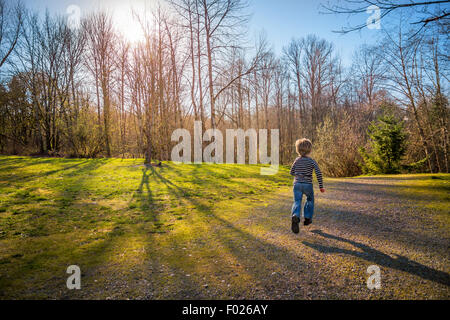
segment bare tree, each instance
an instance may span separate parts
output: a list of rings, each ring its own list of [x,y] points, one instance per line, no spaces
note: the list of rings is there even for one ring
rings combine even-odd
[[[196,120],[202,120],[204,131],[208,125],[214,128],[278,128],[280,133],[280,152],[282,163],[288,164],[295,155],[294,140],[302,136],[314,139],[316,155],[327,174],[336,176],[360,174],[358,147],[367,144],[366,133],[369,123],[388,108],[404,120],[410,138],[404,166],[409,170],[448,171],[448,78],[449,62],[447,50],[448,35],[436,26],[445,24],[446,16],[423,25],[424,32],[401,32],[394,37],[387,32],[383,42],[375,46],[358,48],[351,68],[344,68],[331,43],[314,35],[292,40],[284,49],[281,56],[274,53],[263,33],[252,46],[246,37],[247,2],[243,0],[170,0],[170,6],[156,6],[148,13],[135,12],[134,18],[140,20],[145,36],[140,42],[130,42],[114,28],[111,14],[97,11],[83,19],[80,30],[70,30],[62,16],[27,14],[22,18],[21,30],[11,28],[1,42],[1,58],[7,53],[8,75],[0,85],[0,152],[26,154],[38,152],[83,157],[107,156],[144,157],[147,164],[155,160],[170,160],[171,132],[176,128],[192,129]],[[410,8],[431,8],[417,2]],[[11,7],[9,0],[0,0],[2,4]],[[365,1],[344,1],[355,5]],[[14,17],[3,13],[2,19]],[[395,2],[382,1],[386,6]]]
[[[320,12],[327,14],[337,14],[356,15],[362,13],[366,13],[368,7],[378,7],[381,11],[380,19],[381,19],[393,13],[407,9],[415,9],[417,13],[423,16],[418,20],[413,21],[410,23],[420,25],[422,29],[432,23],[441,23],[448,24],[450,13],[446,7],[442,5],[450,2],[449,0],[421,1],[404,1],[382,0],[345,0],[338,2],[329,2],[325,5],[321,5],[322,11]],[[355,26],[351,26],[346,28],[342,28],[338,33],[347,33],[363,29],[368,25],[364,23]]]
[[[130,44],[124,39],[120,37],[117,53],[117,61],[116,59],[117,67],[116,66],[117,74],[117,81],[118,86],[117,90],[119,103],[119,124],[121,152],[123,157],[125,152],[127,115],[125,106],[127,101],[126,89],[128,88],[127,83],[127,75],[129,72],[129,58]]]
[[[428,140],[425,133],[424,126],[419,114],[419,104],[417,98],[417,89],[416,85],[419,80],[415,69],[419,58],[418,51],[421,44],[420,38],[416,37],[412,39],[405,39],[405,36],[401,29],[398,32],[397,40],[387,35],[382,47],[382,53],[384,57],[384,61],[390,70],[389,75],[389,79],[392,83],[391,90],[400,95],[400,97],[406,100],[399,101],[410,108],[419,134],[420,139],[430,172],[434,172],[433,171]]]
[[[314,139],[315,134],[314,129],[323,119],[323,112],[325,91],[329,88],[333,66],[335,62],[333,59],[333,45],[324,39],[320,39],[316,36],[310,35],[304,39],[303,75],[305,88],[305,94],[310,107],[309,135]]]
[[[116,38],[114,31],[112,19],[108,13],[104,12],[99,12],[91,14],[84,22],[83,26],[88,37],[88,46],[90,58],[89,65],[96,82],[98,107],[100,108],[100,94],[98,88],[100,86],[102,99],[103,113],[104,135],[104,140],[107,156],[110,157],[112,153],[111,150],[110,122],[111,110],[111,87],[112,75],[116,65],[114,60],[115,54],[114,54]]]
[[[23,29],[23,22],[25,14],[25,10],[21,1],[0,0],[0,69],[4,64],[13,51],[16,46]]]
[[[288,66],[295,80],[295,83],[297,91],[297,102],[299,114],[299,126],[302,126],[303,117],[305,112],[303,109],[303,100],[302,77],[302,71],[301,69],[302,61],[303,41],[299,39],[292,39],[288,46],[283,49],[283,51],[285,62]]]
[[[373,108],[376,92],[380,90],[383,82],[386,71],[383,64],[379,62],[383,59],[379,54],[379,50],[375,47],[371,47],[364,45],[355,53],[351,70],[352,77],[358,82],[360,92],[359,93],[362,101],[367,101],[369,106]]]

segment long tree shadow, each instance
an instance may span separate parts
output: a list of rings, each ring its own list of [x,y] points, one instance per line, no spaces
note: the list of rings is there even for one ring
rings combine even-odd
[[[313,230],[312,233],[316,234],[328,239],[336,240],[341,242],[348,243],[364,251],[363,252],[359,252],[336,247],[327,246],[315,243],[311,243],[306,241],[301,242],[305,245],[322,253],[329,254],[344,254],[351,255],[382,266],[406,272],[419,277],[448,286],[450,286],[450,276],[448,273],[434,269],[411,260],[404,256],[398,255],[394,258],[380,251],[374,249],[364,244],[337,236],[326,233],[320,230]]]
[[[80,250],[80,244],[75,240],[65,238],[66,243],[64,245],[66,252],[58,252],[59,246],[55,245],[48,246],[48,238],[46,233],[33,236],[27,236],[22,240],[15,238],[9,245],[8,249],[9,254],[2,260],[5,264],[0,270],[0,290],[0,298],[14,296],[22,297],[23,294],[34,297],[35,291],[39,291],[54,298],[53,294],[61,294],[54,292],[49,294],[46,290],[65,278],[65,273],[61,274],[58,266],[47,264],[49,257],[60,255],[64,265],[74,264],[82,265],[81,261],[90,261],[86,257],[93,256],[99,261],[106,260],[113,243],[119,239],[120,234],[114,229],[104,237],[97,238],[97,236],[90,237],[89,241],[99,240],[84,250]],[[64,220],[69,223],[57,223],[56,228],[63,226],[70,227],[75,226],[81,229],[80,234],[91,230],[79,225],[77,221],[79,215],[71,209],[74,203],[78,200],[81,193],[88,189],[86,185],[87,178],[90,173],[107,163],[107,160],[99,160],[95,159],[81,162],[55,170],[35,174],[31,176],[36,179],[45,175],[61,172],[63,178],[71,177],[70,183],[62,184],[49,184],[47,187],[56,192],[55,200],[53,204],[53,211],[43,205],[31,212],[25,211],[21,213],[24,221],[29,221],[29,229],[40,224],[41,218],[49,229],[56,226],[47,225],[49,218],[60,217],[64,214]],[[31,282],[38,278],[37,282],[33,282],[33,290],[27,288],[19,292],[14,292],[15,289],[10,287],[13,281],[19,279],[24,279]],[[39,273],[45,270],[53,270],[53,276],[44,275],[45,281],[39,280]],[[17,199],[13,198],[7,202],[8,207],[13,206]],[[50,231],[50,236],[58,236],[58,232]],[[17,258],[12,258],[15,252],[22,254]],[[61,234],[73,232],[65,230]],[[64,170],[71,170],[69,173]],[[21,183],[24,181],[18,179]],[[40,243],[44,244],[38,247]],[[26,252],[25,256],[21,255]]]
[[[284,272],[298,271],[308,269],[307,261],[287,248],[283,248],[262,239],[255,237],[253,234],[238,227],[217,214],[214,209],[214,204],[209,204],[199,201],[196,197],[191,195],[188,190],[177,185],[163,176],[157,169],[152,169],[153,175],[162,182],[175,197],[182,197],[197,209],[199,214],[209,217],[215,221],[213,225],[223,228],[220,232],[214,232],[214,240],[225,246],[228,250],[245,268],[255,279],[259,279],[268,297],[278,288],[274,281],[273,275],[279,271]],[[213,271],[222,271],[226,269],[225,264],[211,264]],[[291,286],[295,291],[299,284],[291,281],[287,285]],[[220,259],[221,257],[215,255],[214,259]],[[175,256],[181,253],[171,252]],[[174,258],[164,257],[169,261]],[[190,291],[192,288],[184,288]],[[261,264],[264,260],[264,266]]]
[[[145,166],[142,170],[142,176],[141,181],[137,190],[136,191],[138,200],[140,207],[143,211],[147,217],[148,217],[156,224],[155,226],[159,228],[158,221],[159,223],[158,214],[157,210],[161,208],[155,200],[151,189],[149,180],[151,176],[155,175],[155,169],[150,166]]]
[[[74,160],[66,161],[63,166],[57,169],[47,171],[43,169],[34,172],[28,173],[23,172],[21,169],[30,167],[39,164],[46,163],[48,162],[44,162],[34,161],[35,162],[25,164],[20,167],[14,167],[10,166],[4,167],[0,167],[0,176],[1,182],[10,183],[20,182],[22,184],[33,180],[40,177],[45,178],[52,175],[58,173],[62,174],[67,177],[79,175],[79,171],[75,170],[71,173],[67,173],[68,170],[76,169],[85,170],[89,170],[93,166],[98,167],[105,164],[107,160],[98,159],[90,160],[85,160],[78,162],[80,160]],[[78,161],[74,164],[72,164],[73,161]],[[47,163],[51,163],[50,161]]]

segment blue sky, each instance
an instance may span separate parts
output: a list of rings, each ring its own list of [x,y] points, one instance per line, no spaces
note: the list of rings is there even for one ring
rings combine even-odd
[[[298,38],[311,34],[315,34],[318,36],[334,43],[337,52],[346,64],[350,63],[353,52],[358,46],[364,43],[373,43],[376,39],[380,31],[375,29],[371,30],[367,29],[360,32],[355,32],[345,35],[334,33],[333,30],[338,30],[347,25],[347,15],[338,15],[320,14],[320,3],[325,3],[325,1],[291,0],[253,0],[252,4],[253,10],[253,16],[251,26],[253,32],[264,29],[276,52],[281,52],[283,46],[287,45],[293,37]],[[368,14],[363,14],[349,20],[354,26],[365,22],[369,16]]]
[[[282,48],[294,37],[299,38],[311,34],[315,34],[334,43],[337,52],[341,57],[345,65],[349,65],[354,51],[358,46],[364,43],[374,43],[381,30],[365,30],[344,35],[333,33],[333,29],[337,31],[348,24],[346,15],[327,15],[318,13],[320,4],[326,1],[302,0],[251,0],[250,12],[253,14],[250,23],[250,36],[255,37],[262,29],[266,32],[268,39],[277,53],[281,53]],[[41,0],[24,0],[25,6],[43,11],[47,8],[52,12],[64,14],[70,5],[78,5],[81,9],[82,13],[91,10],[95,7],[117,8],[120,13],[128,1],[137,7],[142,6],[146,2],[154,4],[156,0]],[[353,18],[350,22],[354,25],[366,22],[369,15],[365,13]]]

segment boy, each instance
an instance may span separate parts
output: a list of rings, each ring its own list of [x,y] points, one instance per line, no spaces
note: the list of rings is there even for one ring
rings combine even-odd
[[[299,231],[299,225],[301,213],[301,208],[303,193],[306,197],[306,203],[304,207],[304,225],[306,226],[312,223],[312,219],[314,212],[314,195],[312,177],[313,168],[315,170],[317,181],[318,179],[320,191],[324,193],[323,181],[320,169],[316,161],[309,157],[312,149],[312,144],[310,140],[306,139],[301,139],[296,141],[296,151],[299,156],[291,167],[290,174],[295,177],[293,190],[294,194],[294,203],[292,209],[292,231],[297,234]]]

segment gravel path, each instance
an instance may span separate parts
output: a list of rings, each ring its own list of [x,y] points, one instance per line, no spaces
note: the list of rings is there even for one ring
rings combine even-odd
[[[316,213],[313,225],[307,227],[301,226],[300,235],[288,234],[289,222],[284,216],[290,209],[291,194],[282,194],[276,204],[255,214],[252,223],[264,223],[268,218],[273,225],[265,240],[285,249],[289,254],[279,260],[282,272],[274,284],[274,291],[252,296],[252,298],[317,299],[450,299],[450,266],[449,259],[450,229],[444,218],[431,209],[426,208],[427,203],[437,200],[424,195],[409,197],[406,192],[398,193],[395,179],[367,178],[335,180],[328,184],[327,193],[316,195]],[[381,289],[369,290],[366,283],[368,277],[367,268],[372,265],[378,266],[381,271]],[[445,215],[450,214],[447,200]],[[273,217],[272,212],[284,213]]]

